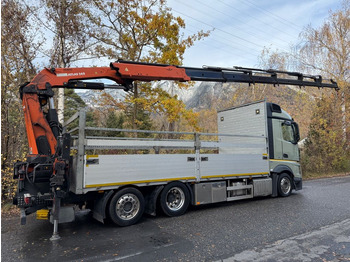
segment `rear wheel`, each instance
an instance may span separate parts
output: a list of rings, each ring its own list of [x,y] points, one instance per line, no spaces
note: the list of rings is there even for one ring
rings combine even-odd
[[[116,224],[120,226],[128,226],[137,223],[142,216],[144,211],[145,203],[144,198],[141,192],[134,188],[124,188],[116,193],[113,197],[110,202],[109,209],[109,214],[112,221]]]
[[[278,180],[278,184],[277,186],[279,195],[283,197],[286,197],[290,195],[292,191],[292,182],[291,178],[288,174],[284,173],[283,173],[279,176]]]
[[[172,182],[164,187],[160,197],[160,204],[163,211],[166,215],[171,216],[179,216],[185,213],[189,205],[190,201],[190,196],[188,188],[183,183],[179,182]]]

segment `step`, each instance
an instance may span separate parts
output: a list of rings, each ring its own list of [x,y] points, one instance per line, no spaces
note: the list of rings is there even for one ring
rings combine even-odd
[[[244,189],[252,189],[253,187],[253,185],[241,185],[239,186],[231,186],[227,187],[227,191],[241,190]]]
[[[253,198],[253,194],[249,194],[251,195],[245,195],[230,197],[227,198],[227,201],[232,201],[244,199]]]

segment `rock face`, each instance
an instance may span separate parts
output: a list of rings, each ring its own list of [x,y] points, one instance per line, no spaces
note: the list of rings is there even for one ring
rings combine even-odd
[[[188,107],[197,110],[205,109],[209,109],[214,107],[217,108],[218,101],[227,101],[231,99],[233,95],[236,88],[232,85],[220,83],[206,82],[201,82],[198,86],[194,91],[191,97],[185,102]]]
[[[214,107],[216,108],[218,101],[226,101],[231,99],[236,89],[235,84],[229,84],[213,82],[197,82],[192,86],[187,89],[180,90],[177,88],[175,89],[173,83],[168,81],[164,81],[161,85],[161,87],[170,93],[177,96],[185,103],[187,107],[195,110],[196,111],[204,109],[208,109]]]

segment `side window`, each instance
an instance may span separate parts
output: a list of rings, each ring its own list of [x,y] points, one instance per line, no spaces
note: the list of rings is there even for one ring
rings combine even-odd
[[[294,134],[293,129],[291,125],[288,125],[284,123],[282,123],[282,135],[284,140],[289,142],[294,143]]]

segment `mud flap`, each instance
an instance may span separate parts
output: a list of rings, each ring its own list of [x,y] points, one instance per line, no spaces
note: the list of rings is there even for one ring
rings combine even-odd
[[[26,215],[25,210],[26,209],[22,208],[20,210],[20,217],[21,225],[25,225],[26,223]]]
[[[145,209],[144,213],[154,216],[156,216],[157,199],[160,193],[164,187],[163,185],[161,186],[157,186],[151,193],[147,195],[145,199],[146,203]]]
[[[114,191],[112,190],[108,192],[105,192],[103,196],[102,197],[95,201],[94,205],[93,214],[93,218],[102,223],[104,223],[104,219],[106,218],[106,210],[107,204],[110,198],[114,193]]]
[[[272,195],[270,196],[275,197],[279,196],[278,195],[277,183],[278,181],[278,174],[276,173],[272,173],[271,178],[272,176]]]
[[[294,182],[294,189],[297,191],[302,189],[302,178],[298,178],[294,177],[293,184]]]

